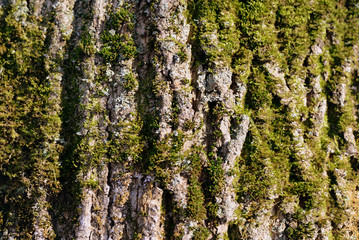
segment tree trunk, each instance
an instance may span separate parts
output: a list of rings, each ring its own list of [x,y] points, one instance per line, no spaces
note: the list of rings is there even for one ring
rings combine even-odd
[[[256,240],[295,239],[355,239],[359,237],[358,117],[359,92],[359,0],[265,1],[207,0],[0,0],[0,239],[252,239]]]

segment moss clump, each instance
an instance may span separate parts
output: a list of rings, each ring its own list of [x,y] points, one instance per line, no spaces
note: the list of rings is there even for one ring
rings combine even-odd
[[[114,62],[118,61],[120,57],[125,59],[129,59],[135,57],[137,53],[137,50],[133,40],[128,34],[124,34],[122,35],[117,33],[113,34],[109,32],[102,34],[101,38],[104,44],[102,50],[98,53],[108,62]]]
[[[290,228],[286,229],[286,233],[290,240],[291,239],[304,239],[313,237],[313,232],[314,234],[315,229],[312,223],[303,223],[304,217],[305,217],[305,213],[302,211],[298,211],[294,214],[293,218],[299,223],[297,227],[296,228],[288,227]]]
[[[76,55],[79,57],[91,56],[92,55],[95,53],[95,49],[94,42],[90,33],[86,31],[81,35],[81,39],[78,44],[76,48],[75,47]]]
[[[208,239],[208,238],[210,235],[210,231],[207,229],[203,227],[199,227],[201,228],[195,230],[193,236],[192,240],[197,240]]]
[[[119,123],[116,129],[113,134],[112,139],[109,145],[109,149],[108,151],[109,157],[112,161],[116,162],[120,162],[129,164],[130,162],[133,164],[139,161],[144,145],[143,141],[139,133],[141,129],[141,122],[137,119],[132,122],[127,122]]]
[[[109,14],[109,20],[107,21],[105,31],[102,33],[101,38],[103,45],[102,49],[98,53],[104,58],[106,62],[114,63],[122,59],[131,59],[137,55],[137,49],[133,40],[133,38],[125,31],[131,31],[134,26],[134,21],[133,14],[129,11],[129,7],[117,9]]]
[[[109,15],[109,20],[106,24],[106,26],[109,30],[111,28],[115,29],[119,29],[123,27],[126,23],[126,27],[130,29],[128,30],[133,30],[134,26],[134,16],[132,12],[130,10],[130,5],[125,5],[125,6],[110,12]]]
[[[239,41],[238,41],[240,34],[237,27],[238,22],[237,12],[239,4],[237,1],[206,1],[208,0],[197,2],[192,0],[188,2],[188,14],[193,32],[192,39],[191,39],[194,46],[194,54],[196,62],[204,64],[209,64],[215,62],[230,63],[232,56],[237,50],[239,46]]]
[[[138,82],[133,73],[131,73],[133,72],[129,73],[124,77],[125,83],[124,81],[123,86],[127,91],[131,91],[133,90],[138,86]]]
[[[188,60],[188,58],[187,54],[184,50],[180,50],[177,54],[180,59],[181,62],[184,62]]]
[[[200,155],[201,152],[200,149],[194,149],[195,151],[187,158],[191,163],[191,169],[189,173],[189,179],[188,196],[188,200],[186,212],[187,217],[199,221],[206,219],[206,214],[205,201],[203,192],[201,184],[199,180],[203,169],[201,162]]]

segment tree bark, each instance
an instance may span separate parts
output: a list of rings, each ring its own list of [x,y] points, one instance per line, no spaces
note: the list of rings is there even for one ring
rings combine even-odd
[[[358,119],[359,87],[359,3],[355,0],[340,1],[328,0],[297,1],[281,0],[264,1],[154,0],[0,0],[0,239],[179,239],[355,239],[359,237]]]

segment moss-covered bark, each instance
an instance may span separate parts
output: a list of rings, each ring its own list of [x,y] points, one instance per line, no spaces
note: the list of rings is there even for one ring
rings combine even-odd
[[[7,239],[303,239],[355,239],[359,237],[358,127],[359,75],[359,2],[355,0],[330,0],[296,1],[286,0],[256,1],[163,0],[146,1],[78,0],[1,0],[0,6],[0,238]]]

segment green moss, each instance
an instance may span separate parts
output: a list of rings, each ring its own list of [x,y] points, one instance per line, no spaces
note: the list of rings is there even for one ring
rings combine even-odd
[[[117,62],[119,58],[126,59],[134,58],[137,54],[137,49],[134,42],[132,37],[127,33],[125,33],[126,29],[132,32],[134,25],[134,21],[133,14],[129,10],[129,6],[117,9],[109,14],[109,20],[107,21],[105,31],[101,34],[101,39],[103,43],[103,46],[99,53],[104,59],[106,62],[110,62],[112,63]]]
[[[295,213],[293,217],[296,222],[297,220],[298,226],[294,228],[293,227],[289,227],[286,231],[287,236],[291,239],[304,239],[313,237],[313,232],[314,234],[315,229],[312,223],[303,223],[305,215],[306,214],[302,211],[299,211]]]
[[[237,18],[236,11],[239,4],[235,1],[226,1],[225,3],[218,1],[200,1],[202,2],[188,1],[188,16],[191,21],[191,27],[193,31],[192,41],[194,46],[195,51],[194,55],[197,62],[207,64],[214,61],[221,62],[228,62],[231,60],[231,56],[235,53],[239,43],[238,38],[241,35],[236,27]],[[214,39],[216,34],[218,34],[217,40]]]
[[[290,130],[292,129],[289,124],[280,112],[280,108],[276,110],[268,108],[259,111],[252,116],[253,121],[247,135],[247,138],[243,147],[242,154],[239,160],[238,185],[238,195],[240,199],[249,198],[254,201],[262,201],[269,194],[275,194],[273,187],[278,191],[284,188],[288,183],[289,161],[291,154],[291,147],[292,143]]]
[[[193,130],[195,127],[195,122],[189,120],[187,121],[186,121],[184,125],[184,128],[187,132],[189,130]]]
[[[94,176],[91,176],[91,178],[83,183],[84,187],[89,187],[93,189],[94,190],[98,189],[99,185],[99,181],[94,179]]]
[[[127,34],[123,34],[123,35],[116,33],[113,36],[110,32],[106,32],[102,34],[101,38],[103,42],[103,47],[99,53],[107,62],[114,62],[118,61],[120,57],[125,59],[129,59],[135,57],[137,54],[137,50],[134,43],[133,39]]]
[[[203,227],[200,228],[195,230],[194,233],[193,238],[191,239],[195,240],[199,240],[208,239],[208,238],[210,235],[210,231],[207,229]]]
[[[184,62],[188,60],[188,58],[187,53],[183,50],[179,51],[177,54],[179,57],[181,62]]]
[[[36,213],[32,207],[40,196],[44,193],[51,197],[60,190],[59,177],[59,166],[58,157],[61,152],[62,148],[57,141],[61,125],[58,108],[58,99],[54,95],[59,96],[58,81],[48,78],[47,67],[48,63],[44,56],[47,50],[45,41],[46,33],[42,27],[41,19],[24,13],[19,15],[19,9],[25,6],[18,4],[9,4],[1,8],[0,25],[0,67],[1,71],[0,92],[1,101],[0,106],[0,121],[2,126],[0,130],[0,181],[8,183],[0,192],[0,213],[4,218],[3,223],[0,227],[0,232],[4,233],[5,229],[11,228],[15,230],[17,238],[30,239],[33,232],[32,224],[36,219]],[[53,238],[53,232],[49,230],[48,237]],[[50,222],[44,222],[45,227]],[[46,209],[47,204],[43,204]]]
[[[132,72],[128,74],[124,77],[125,82],[123,84],[124,88],[128,91],[132,91],[133,90],[137,87],[138,83],[137,80]]]
[[[108,153],[111,160],[115,162],[127,162],[128,165],[131,162],[133,164],[139,161],[141,157],[141,153],[143,149],[144,145],[143,140],[139,134],[141,129],[141,122],[137,119],[132,122],[128,123],[119,123],[114,134],[110,143]]]
[[[199,148],[195,150],[188,158],[191,163],[191,168],[189,181],[188,194],[188,200],[186,212],[187,217],[199,221],[206,219],[206,214],[205,201],[203,192],[200,181],[199,181],[201,174],[203,168],[201,164],[200,154],[201,150]]]
[[[130,10],[130,5],[124,5],[126,6],[117,9],[116,10],[109,13],[109,20],[106,24],[106,26],[108,29],[112,28],[117,30],[119,29],[126,24],[129,29],[129,30],[133,30],[134,24],[134,16],[132,12]]]
[[[248,114],[251,118],[250,130],[236,168],[238,202],[246,204],[250,202],[252,207],[239,214],[249,222],[258,209],[263,209],[274,202],[268,196],[276,195],[276,206],[283,204],[282,199],[297,200],[296,213],[287,215],[297,223],[297,227],[288,227],[285,234],[292,239],[313,238],[313,225],[306,223],[305,216],[310,213],[314,216],[327,208],[327,218],[332,221],[333,237],[346,238],[339,226],[348,219],[343,204],[335,191],[339,189],[335,169],[343,169],[347,172],[346,181],[354,180],[357,158],[345,156],[347,145],[344,134],[350,126],[357,136],[358,121],[354,117],[358,94],[354,91],[347,91],[344,107],[337,100],[340,86],[357,86],[357,76],[345,71],[343,67],[346,63],[356,64],[352,55],[358,36],[358,11],[357,1],[309,1],[299,0],[249,1],[189,0],[187,4],[188,21],[191,26],[189,43],[192,47],[193,72],[200,63],[209,72],[224,66],[231,68],[235,81],[239,80],[248,87],[244,102],[239,104],[233,113],[220,101],[209,103],[209,110],[199,126],[190,120],[180,127],[180,109],[176,92],[172,92],[171,127],[174,132],[159,140],[161,97],[171,84],[156,76],[157,67],[165,60],[159,49],[159,41],[173,41],[178,47],[177,53],[182,63],[189,61],[185,46],[172,38],[161,40],[151,36],[147,48],[152,49],[151,60],[144,62],[128,61],[138,66],[138,74],[130,73],[124,77],[123,87],[139,104],[139,114],[134,113],[134,120],[121,122],[111,127],[111,135],[107,137],[104,127],[109,122],[108,113],[101,101],[108,94],[109,80],[104,69],[86,69],[93,59],[116,65],[119,61],[133,59],[138,56],[134,38],[130,33],[134,30],[135,22],[132,6],[128,5],[109,11],[101,39],[103,45],[98,54],[102,59],[95,58],[95,40],[86,29],[92,24],[93,10],[75,11],[76,32],[67,46],[64,63],[60,52],[56,57],[48,56],[52,24],[30,15],[31,9],[19,16],[16,12],[19,7],[6,2],[0,9],[0,99],[0,183],[0,232],[13,227],[19,234],[14,238],[29,239],[34,232],[31,226],[36,217],[32,206],[43,190],[51,200],[61,187],[69,193],[60,196],[78,200],[83,187],[100,188],[95,176],[86,182],[82,178],[84,172],[111,161],[120,163],[147,174],[155,174],[163,188],[171,177],[173,169],[188,177],[188,204],[184,215],[200,225],[194,233],[194,239],[206,239],[209,235],[207,228],[219,225],[217,197],[222,195],[225,174],[222,167],[226,152],[222,131],[219,127],[224,117],[231,117],[233,127],[241,123],[240,114]],[[206,123],[206,151],[195,147],[187,153],[183,153],[183,146],[191,130],[196,134],[202,131]],[[328,109],[319,137],[312,134],[316,128],[317,102],[327,97]],[[276,79],[265,69],[266,64],[275,64],[284,74],[284,79]],[[179,27],[174,24],[178,18],[179,8],[170,18],[169,31],[179,34]],[[59,73],[62,66],[65,73],[62,79],[63,92],[59,93],[60,83],[46,76]],[[315,96],[311,79],[320,76],[322,92]],[[80,104],[83,94],[81,86],[91,86],[86,104]],[[100,77],[81,84],[78,79],[93,75],[92,70]],[[150,18],[148,37],[158,30],[155,22]],[[321,45],[322,53],[314,55],[314,44]],[[150,1],[149,11],[156,12],[156,1]],[[283,83],[293,94],[281,94]],[[239,96],[236,85],[232,83],[231,90]],[[313,153],[313,157],[303,156],[303,150]],[[191,85],[189,79],[182,79],[183,85]],[[194,93],[195,79],[188,90]],[[60,103],[63,109],[59,119]],[[64,152],[61,142],[66,142]],[[328,179],[321,180],[327,172]],[[232,232],[237,237],[238,228]],[[181,214],[173,208],[173,214]],[[320,191],[329,192],[327,196]]]
[[[78,56],[89,56],[94,54],[95,52],[94,42],[93,42],[91,34],[88,32],[86,32],[82,34],[81,39],[75,50],[76,51]]]

